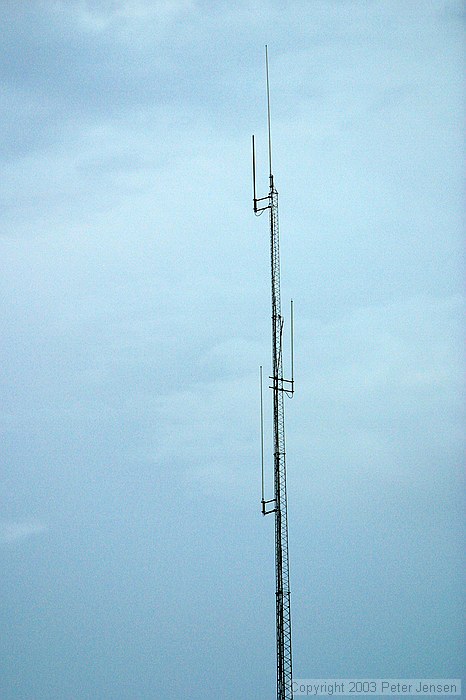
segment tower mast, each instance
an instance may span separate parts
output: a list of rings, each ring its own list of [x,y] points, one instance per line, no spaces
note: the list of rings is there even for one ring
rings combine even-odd
[[[277,700],[293,700],[292,679],[291,612],[290,605],[287,502],[285,440],[284,395],[292,396],[294,392],[293,370],[291,380],[284,379],[283,370],[283,329],[284,321],[281,312],[278,195],[275,187],[272,169],[272,152],[268,58],[268,51],[266,46],[266,68],[269,180],[269,193],[264,197],[256,198],[255,151],[254,135],[252,139],[253,171],[253,199],[254,213],[259,216],[265,211],[269,212],[271,275],[272,328],[272,363],[271,388],[273,392],[273,453],[274,475],[274,497],[266,501],[264,496],[263,453],[262,458],[262,496],[261,503],[263,515],[275,514],[275,570],[276,592],[276,632]],[[262,373],[261,367],[261,443],[263,446]],[[291,302],[291,330],[293,327],[293,307]]]

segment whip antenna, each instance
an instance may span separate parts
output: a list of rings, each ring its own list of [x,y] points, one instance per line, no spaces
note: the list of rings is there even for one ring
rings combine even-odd
[[[272,152],[271,129],[271,123],[270,100],[270,92],[269,75],[268,52],[268,47],[266,44],[265,48],[266,64],[266,76],[267,98],[267,110],[268,132],[268,144],[269,166],[269,171],[270,185],[273,186],[272,163]]]

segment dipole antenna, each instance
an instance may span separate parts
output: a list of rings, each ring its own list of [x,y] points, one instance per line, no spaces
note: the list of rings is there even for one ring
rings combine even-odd
[[[267,106],[269,173],[269,191],[266,196],[258,198],[256,192],[256,170],[255,139],[252,135],[253,195],[253,212],[258,216],[267,210],[269,215],[272,318],[272,373],[270,377],[273,396],[273,498],[266,500],[264,493],[264,472],[262,374],[262,366],[260,369],[261,401],[261,507],[263,515],[275,514],[275,571],[276,593],[276,648],[277,700],[293,700],[292,677],[291,613],[290,602],[288,536],[285,435],[284,396],[292,396],[294,391],[293,326],[293,302],[291,302],[291,379],[285,379],[283,372],[283,329],[284,321],[281,310],[279,231],[278,204],[278,193],[275,188],[272,170],[272,151],[268,49],[266,45],[265,50],[266,70]]]

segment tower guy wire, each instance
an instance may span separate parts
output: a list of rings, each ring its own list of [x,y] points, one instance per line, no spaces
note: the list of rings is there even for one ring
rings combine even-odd
[[[291,337],[291,379],[285,379],[283,372],[283,331],[284,321],[281,311],[278,193],[275,187],[272,171],[272,152],[268,50],[266,45],[265,50],[266,73],[269,174],[269,191],[266,196],[258,198],[256,192],[256,171],[255,138],[252,138],[253,186],[253,203],[254,213],[259,217],[265,210],[269,213],[272,317],[272,375],[269,377],[273,394],[273,465],[274,487],[273,498],[266,500],[264,494],[262,366],[260,370],[261,392],[261,478],[262,487],[261,506],[263,515],[275,514],[275,572],[276,594],[276,654],[277,700],[293,700],[292,677],[292,655],[288,533],[286,469],[284,396],[292,396],[294,392],[293,359],[293,335]],[[293,302],[291,302],[291,330],[293,334]]]

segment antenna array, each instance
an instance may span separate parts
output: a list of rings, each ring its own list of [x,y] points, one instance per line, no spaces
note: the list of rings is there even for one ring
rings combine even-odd
[[[283,330],[284,320],[281,313],[280,268],[278,201],[278,193],[275,187],[272,171],[272,153],[268,51],[266,45],[266,73],[269,173],[269,193],[264,197],[258,198],[256,192],[256,172],[255,139],[252,135],[253,187],[253,203],[254,213],[258,216],[267,210],[269,215],[271,275],[272,327],[272,373],[270,377],[273,394],[273,432],[274,494],[272,499],[266,500],[264,493],[263,419],[262,378],[262,366],[260,370],[261,392],[261,465],[262,489],[261,506],[263,515],[275,514],[275,567],[276,589],[276,643],[277,665],[277,700],[293,700],[292,674],[291,616],[290,601],[287,505],[284,398],[285,394],[290,397],[294,394],[293,359],[293,302],[291,302],[291,380],[285,379],[283,373]]]

